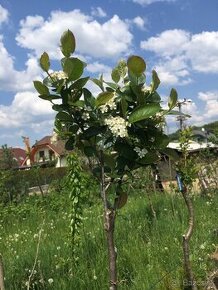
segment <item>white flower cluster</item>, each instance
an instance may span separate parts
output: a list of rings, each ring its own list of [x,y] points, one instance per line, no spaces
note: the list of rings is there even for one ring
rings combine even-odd
[[[83,112],[82,116],[83,120],[88,121],[86,120],[90,119],[89,113],[87,112]]]
[[[67,79],[67,74],[65,72],[61,71],[55,71],[57,72],[52,72],[50,75],[53,81],[59,81],[57,80]]]
[[[116,109],[116,107],[115,96],[108,101],[108,102],[101,106],[100,107],[101,112],[104,113],[110,111],[108,110],[112,110]]]
[[[137,154],[138,154],[139,158],[143,158],[147,153],[148,152],[145,148],[141,149],[139,147],[135,147],[134,150]]]
[[[109,128],[114,136],[123,138],[128,136],[127,127],[127,122],[122,118],[118,116],[116,117],[110,117],[106,119],[105,118],[105,123]]]

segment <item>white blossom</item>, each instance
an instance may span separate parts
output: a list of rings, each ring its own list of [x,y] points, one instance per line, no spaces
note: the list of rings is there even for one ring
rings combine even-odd
[[[107,111],[112,110],[116,109],[116,106],[115,97],[116,99],[115,94],[109,101],[104,104],[105,105],[100,106],[100,109],[102,113],[109,112]]]
[[[68,78],[66,73],[62,71],[58,71],[50,73],[50,76],[53,81],[57,81],[59,80],[66,79]]]
[[[135,147],[134,150],[137,154],[138,154],[139,158],[143,158],[147,153],[148,152],[145,148],[141,149],[139,147]]]
[[[90,119],[89,113],[88,112],[84,112],[82,115],[83,120],[88,121],[86,120]]]
[[[55,281],[51,278],[49,278],[48,281],[48,282],[50,285]]]
[[[123,138],[128,136],[127,128],[127,124],[128,124],[122,117],[116,116],[118,117],[110,117],[106,119],[105,120],[105,124],[107,125],[114,136]]]

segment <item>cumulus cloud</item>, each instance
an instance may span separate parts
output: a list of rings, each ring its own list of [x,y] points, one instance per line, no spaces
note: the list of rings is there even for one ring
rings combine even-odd
[[[104,64],[98,62],[95,62],[88,64],[86,68],[87,70],[88,71],[92,73],[110,73],[111,71],[111,67],[108,66]]]
[[[177,0],[133,0],[133,2],[144,6],[152,4],[156,2],[174,2]]]
[[[0,120],[1,128],[19,128],[23,126],[25,127],[30,125],[33,123],[39,123],[45,119],[49,119],[54,114],[51,107],[51,104],[42,100],[38,98],[37,94],[30,91],[22,92],[16,94],[13,101],[11,105],[7,106],[3,105],[0,105]]]
[[[102,18],[107,16],[106,12],[100,7],[95,7],[97,8],[92,7],[91,11],[91,15],[94,16]]]
[[[116,57],[127,52],[130,48],[133,36],[130,32],[128,23],[122,20],[116,15],[103,23],[99,23],[90,16],[83,13],[79,10],[74,10],[69,12],[57,11],[53,11],[47,21],[40,16],[29,16],[20,22],[20,30],[16,38],[18,45],[31,50],[38,56],[44,51],[48,52],[51,58],[59,59],[59,51],[58,46],[60,35],[67,29],[72,30],[75,35],[77,42],[77,51],[78,53],[94,57]]]
[[[26,68],[24,70],[18,71],[14,68],[14,57],[9,54],[4,45],[3,40],[3,38],[0,34],[0,86],[1,90],[6,91],[12,91],[14,92],[28,90],[33,90],[33,85],[32,80],[40,78],[41,70],[39,67],[37,58],[36,57],[30,56],[29,57],[25,64]]]
[[[1,27],[2,23],[6,23],[7,22],[9,17],[9,13],[7,9],[3,8],[1,4],[0,7],[0,25]]]
[[[132,23],[136,25],[139,29],[144,30],[147,28],[145,26],[146,22],[142,17],[138,16],[136,16],[132,21]]]
[[[157,63],[158,68],[163,75],[163,79],[170,84],[174,83],[181,84],[185,84],[191,81],[189,77],[191,69],[198,72],[209,73],[218,73],[218,31],[214,32],[204,32],[197,34],[192,34],[186,31],[178,29],[164,31],[156,36],[141,42],[141,49],[153,52],[156,56]]]

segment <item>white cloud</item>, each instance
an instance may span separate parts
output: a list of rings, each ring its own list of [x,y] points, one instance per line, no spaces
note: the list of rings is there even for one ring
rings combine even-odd
[[[14,57],[9,54],[4,45],[3,41],[3,37],[0,35],[0,84],[1,90],[8,91],[15,91],[13,92],[28,90],[33,90],[33,83],[32,83],[34,79],[38,79],[40,78],[41,70],[38,64],[38,60],[34,57],[29,55],[29,59],[26,61],[25,66],[26,64],[26,69],[21,71],[17,71],[14,67]]]
[[[206,101],[213,100],[217,100],[218,103],[218,91],[208,91],[206,92],[199,92],[198,94],[198,98],[201,100]],[[217,113],[218,115],[218,110]]]
[[[165,57],[179,55],[185,52],[186,46],[187,44],[190,40],[190,33],[183,30],[175,29],[173,30],[168,30],[164,31],[160,34],[159,34],[155,37],[151,37],[147,40],[146,41],[142,41],[140,45],[142,49],[154,52],[155,53],[160,56]]]
[[[88,71],[92,73],[110,73],[111,71],[111,67],[108,66],[98,62],[93,62],[89,64],[88,64],[86,68],[87,70]]]
[[[6,23],[8,20],[9,14],[8,10],[7,10],[0,5],[0,27],[2,23]]]
[[[21,92],[16,94],[13,101],[11,105],[9,106],[0,105],[0,123],[2,128],[19,128],[23,126],[29,126],[35,122],[39,123],[45,119],[51,118],[53,114],[52,108],[50,103],[40,99],[37,95],[37,93],[30,92],[26,91],[27,92]]]
[[[31,50],[38,56],[44,51],[47,51],[52,58],[59,58],[59,52],[58,45],[61,34],[67,29],[72,30],[75,35],[77,42],[77,52],[93,57],[117,57],[121,54],[125,54],[130,48],[133,37],[129,30],[129,26],[126,22],[122,20],[116,15],[115,15],[110,19],[102,24],[95,20],[90,16],[84,14],[79,10],[74,10],[69,12],[55,11],[51,12],[51,16],[45,21],[41,16],[29,16],[20,22],[21,28],[16,38],[18,45]]]
[[[142,17],[138,16],[137,16],[133,19],[133,23],[139,28],[143,30],[145,29],[145,21]]]
[[[175,29],[173,30],[166,30],[156,36],[141,42],[141,48],[144,50],[150,51],[156,54],[158,66],[157,66],[160,72],[163,76],[164,82],[172,84],[184,84],[191,81],[189,76],[192,69],[198,72],[209,73],[218,73],[218,31],[214,32],[204,32],[197,34],[193,34],[183,30]]]
[[[95,7],[97,8],[92,7],[91,11],[91,15],[94,16],[102,18],[107,16],[106,12],[100,7]]]
[[[209,73],[217,73],[218,71],[218,31],[214,31],[212,32],[203,32],[198,34],[192,35],[192,37],[190,41],[186,44],[186,52],[187,58],[191,61],[192,67],[195,70],[200,72]]]
[[[177,0],[133,0],[134,3],[137,3],[144,6],[152,4],[156,2],[174,2]]]

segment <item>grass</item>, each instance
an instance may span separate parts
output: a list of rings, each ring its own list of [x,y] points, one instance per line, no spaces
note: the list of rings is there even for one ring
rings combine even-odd
[[[27,284],[28,278],[33,267],[36,254],[37,244],[39,248],[39,253],[29,289],[80,290],[101,290],[108,289],[107,252],[102,222],[102,209],[100,201],[96,200],[92,205],[86,204],[84,211],[84,222],[81,228],[80,247],[76,249],[77,266],[71,264],[71,257],[69,232],[70,210],[70,203],[67,195],[51,194],[43,198],[39,197],[32,197],[27,199],[22,203],[1,208],[0,215],[1,219],[0,226],[0,252],[3,256],[5,271],[5,284],[7,290],[12,290],[28,289]],[[116,244],[118,256],[119,289],[126,290],[177,290],[182,289],[183,273],[181,238],[187,227],[187,215],[182,198],[178,195],[152,194],[151,200],[156,213],[157,219],[153,218],[149,200],[144,193],[135,193],[130,195],[127,205],[118,212],[116,230]],[[191,243],[191,257],[195,275],[199,285],[205,281],[208,273],[214,269],[209,256],[215,249],[217,241],[216,231],[217,223],[217,212],[218,196],[214,195],[211,199],[194,196],[194,204],[196,215],[196,226]],[[39,234],[41,230],[41,238],[39,242]]]

